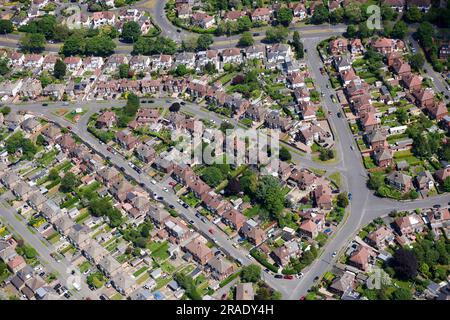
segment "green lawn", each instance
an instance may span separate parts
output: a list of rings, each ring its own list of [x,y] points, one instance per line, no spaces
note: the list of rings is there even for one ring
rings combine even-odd
[[[133,274],[134,277],[137,278],[146,271],[148,270],[148,267],[145,266],[141,268],[135,272]]]
[[[334,182],[339,188],[341,185],[341,174],[339,172],[335,172],[331,174],[330,175],[329,177],[332,182]]]
[[[93,268],[92,267],[91,263],[88,261],[84,261],[84,262],[80,264],[78,268],[79,268],[80,272],[83,273],[89,269]]]
[[[152,251],[151,256],[156,259],[159,260],[164,260],[168,258],[169,256],[168,250],[169,246],[170,245],[166,242],[164,242],[159,248],[154,251]]]

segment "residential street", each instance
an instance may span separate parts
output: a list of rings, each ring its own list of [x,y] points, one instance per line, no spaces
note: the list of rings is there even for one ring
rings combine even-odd
[[[336,116],[341,110],[340,104],[333,102],[331,96],[336,94],[327,75],[320,72],[320,67],[323,65],[316,48],[319,42],[334,35],[341,35],[346,29],[344,25],[324,25],[314,26],[290,27],[299,31],[306,51],[306,61],[317,90],[322,94],[322,105],[335,137],[336,161],[327,163],[314,161],[311,156],[300,152],[292,152],[292,161],[299,166],[314,169],[326,170],[328,174],[339,171],[342,179],[342,189],[352,194],[352,199],[348,208],[346,218],[322,249],[321,255],[304,272],[303,278],[290,280],[274,278],[273,274],[264,272],[264,280],[271,286],[282,293],[284,298],[296,300],[305,295],[317,279],[330,269],[334,261],[332,257],[334,252],[340,252],[363,226],[378,217],[384,216],[395,210],[412,210],[416,208],[428,208],[436,204],[447,205],[449,198],[446,194],[425,199],[410,201],[396,201],[375,196],[373,191],[367,188],[366,183],[368,177],[357,145],[346,118]],[[63,127],[69,127],[72,132],[103,157],[108,156],[113,164],[131,179],[135,180],[151,193],[163,196],[165,203],[174,207],[186,221],[193,221],[194,228],[213,242],[227,254],[242,264],[246,265],[256,262],[248,255],[248,251],[235,247],[236,243],[209,221],[204,222],[195,216],[195,209],[186,209],[178,203],[178,198],[172,191],[164,192],[163,185],[151,183],[151,178],[145,174],[138,174],[123,156],[109,152],[106,146],[88,132],[88,122],[91,115],[105,108],[111,107],[111,101],[81,101],[64,105],[60,102],[50,103],[46,106],[35,102],[10,105],[13,111],[28,111],[52,121]],[[69,276],[66,271],[70,262],[63,260],[60,264],[50,257],[51,250],[19,220],[15,216],[11,209],[0,207],[1,213],[16,232],[35,248],[52,269],[58,273],[62,280],[66,281]],[[148,7],[146,1],[140,1],[135,6],[151,13],[156,23],[161,27],[163,35],[178,41],[194,35],[184,30],[177,32],[177,28],[168,21],[164,13],[165,1],[158,1],[154,7]],[[225,118],[194,103],[187,102],[182,106],[182,110],[199,118],[213,120],[216,125],[220,125]],[[60,108],[71,110],[82,108],[87,110],[76,125],[54,114],[55,110]],[[442,77],[432,69],[426,61],[424,68],[428,76],[432,78],[437,90],[446,94],[450,94]],[[214,37],[213,48],[219,49],[234,46],[241,36]],[[146,103],[142,107],[159,107],[167,108],[176,100],[168,98],[154,98],[152,104]],[[0,46],[15,48],[20,37],[19,35],[0,36]],[[130,53],[132,49],[131,45],[118,42],[117,53]],[[76,294],[77,298],[94,295],[83,282],[81,291]],[[59,44],[48,44],[46,48],[48,52],[59,52]],[[419,45],[410,34],[409,39],[417,51],[421,50]],[[264,38],[264,30],[254,37],[258,43]],[[236,127],[242,126],[236,119],[226,119]],[[114,105],[123,105],[124,101],[116,101]]]

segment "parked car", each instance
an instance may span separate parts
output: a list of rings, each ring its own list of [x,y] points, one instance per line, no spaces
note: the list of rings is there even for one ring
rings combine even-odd
[[[274,277],[277,279],[281,279],[284,277],[282,275],[278,274],[277,273]]]
[[[214,231],[211,227],[208,231],[209,233],[214,234]]]
[[[291,280],[295,278],[291,275],[285,275],[284,278],[285,279]]]

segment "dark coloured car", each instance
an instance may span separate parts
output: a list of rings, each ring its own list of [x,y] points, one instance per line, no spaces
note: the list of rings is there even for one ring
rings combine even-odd
[[[42,106],[48,106],[48,103],[42,103]]]
[[[342,116],[341,112],[338,112],[337,115],[340,119]]]
[[[284,276],[278,274],[274,276],[276,279],[282,279],[283,277]]]
[[[439,204],[435,204],[437,205],[433,205],[433,208],[439,208],[442,206]]]

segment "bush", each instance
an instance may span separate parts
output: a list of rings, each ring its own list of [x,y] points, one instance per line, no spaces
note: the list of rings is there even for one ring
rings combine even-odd
[[[255,250],[253,250],[249,252],[252,256],[254,258],[265,267],[269,269],[271,271],[275,273],[279,272],[278,271],[278,268],[267,261],[267,260],[264,254],[259,251]]]

